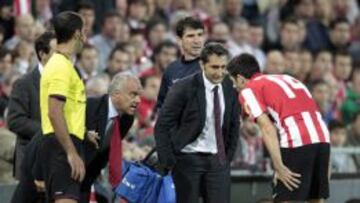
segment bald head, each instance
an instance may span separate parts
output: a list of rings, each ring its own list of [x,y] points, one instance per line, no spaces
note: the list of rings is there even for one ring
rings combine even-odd
[[[16,20],[15,31],[17,36],[21,38],[21,39],[32,43],[35,38],[34,36],[35,32],[34,28],[35,22],[33,16],[29,14],[28,14],[17,17]]]

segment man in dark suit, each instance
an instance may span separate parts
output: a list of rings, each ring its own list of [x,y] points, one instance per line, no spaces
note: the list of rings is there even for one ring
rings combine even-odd
[[[134,116],[137,106],[140,101],[140,92],[142,88],[138,78],[128,73],[119,73],[114,76],[109,87],[109,95],[106,95],[99,98],[89,98],[87,101],[86,124],[88,130],[98,132],[99,145],[94,145],[92,141],[87,143],[85,149],[85,155],[86,173],[85,178],[82,184],[82,193],[81,202],[89,202],[89,198],[91,186],[99,175],[101,171],[109,161],[109,180],[113,188],[119,183],[121,177],[112,177],[112,166],[111,162],[113,162],[111,155],[114,150],[114,143],[117,142],[114,138],[116,129],[115,129],[118,125],[118,130],[121,140],[125,137],[132,125],[134,120]],[[121,161],[121,146],[115,146],[120,154],[117,154],[117,158]],[[118,168],[122,166],[121,163],[116,163]],[[119,125],[114,124],[116,119]],[[121,173],[121,167],[118,171]]]
[[[39,93],[41,72],[49,58],[54,51],[56,44],[56,40],[55,35],[51,32],[44,32],[35,42],[35,49],[39,62],[38,66],[15,82],[14,87],[10,95],[8,118],[8,126],[11,131],[17,134],[16,142],[15,155],[14,174],[17,179],[19,179],[21,184],[18,185],[17,189],[15,202],[29,202],[36,201],[36,188],[33,182],[33,178],[31,173],[24,173],[21,166],[25,153],[26,146],[35,135],[41,133]]]
[[[30,141],[33,136],[41,131],[40,118],[39,90],[41,73],[44,66],[55,49],[56,43],[55,35],[51,32],[44,32],[35,42],[35,49],[39,62],[38,66],[18,80],[16,82],[10,96],[8,119],[9,130],[17,134],[16,152],[15,161],[15,177],[19,179],[21,177],[20,170],[20,166],[24,153],[23,151],[25,147]]]
[[[205,203],[213,202],[215,203],[220,202],[225,203],[230,202],[230,161],[232,160],[239,134],[239,107],[237,100],[237,95],[230,80],[226,75],[226,66],[229,55],[227,50],[221,45],[217,43],[209,43],[202,51],[200,57],[200,64],[202,72],[187,77],[177,82],[170,90],[161,109],[155,128],[155,136],[160,163],[167,169],[172,169],[172,175],[175,183],[177,203],[193,203],[199,201],[200,195]]]

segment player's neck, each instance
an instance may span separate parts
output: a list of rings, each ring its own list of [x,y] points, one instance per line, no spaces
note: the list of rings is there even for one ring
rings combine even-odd
[[[65,43],[61,44],[58,44],[56,51],[61,54],[65,56],[66,58],[71,59],[74,53],[73,46],[69,43]]]

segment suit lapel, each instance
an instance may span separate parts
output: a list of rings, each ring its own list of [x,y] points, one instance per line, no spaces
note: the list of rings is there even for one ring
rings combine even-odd
[[[37,91],[38,93],[40,89],[40,73],[37,65],[34,70],[32,72],[33,84],[35,88]]]
[[[200,73],[196,74],[195,81],[196,82],[195,86],[197,91],[196,95],[197,95],[198,102],[197,102],[198,104],[200,115],[201,122],[199,122],[203,125],[205,124],[206,112],[206,103],[205,88],[202,73],[201,71]]]
[[[223,82],[222,83],[224,97],[224,101],[225,107],[224,105],[225,110],[223,120],[223,127],[224,127],[230,117],[230,114],[231,108],[228,107],[231,107],[231,92],[233,87],[228,85],[230,85],[232,84],[228,82],[231,82],[228,77],[225,77]]]
[[[105,131],[107,123],[107,117],[109,105],[108,98],[109,98],[108,95],[106,95],[102,97],[101,98],[98,114],[99,112],[99,116],[96,118],[100,119],[94,122],[100,123],[99,124],[99,135],[104,135],[100,137],[102,140],[105,134]]]

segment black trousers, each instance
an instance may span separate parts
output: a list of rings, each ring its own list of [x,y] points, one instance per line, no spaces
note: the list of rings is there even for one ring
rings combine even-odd
[[[183,153],[177,156],[177,161],[175,166],[173,169],[173,176],[176,192],[177,203],[195,203],[199,202],[199,197],[202,197],[204,203],[230,203],[230,169],[228,161],[221,165],[217,155],[200,153]]]

